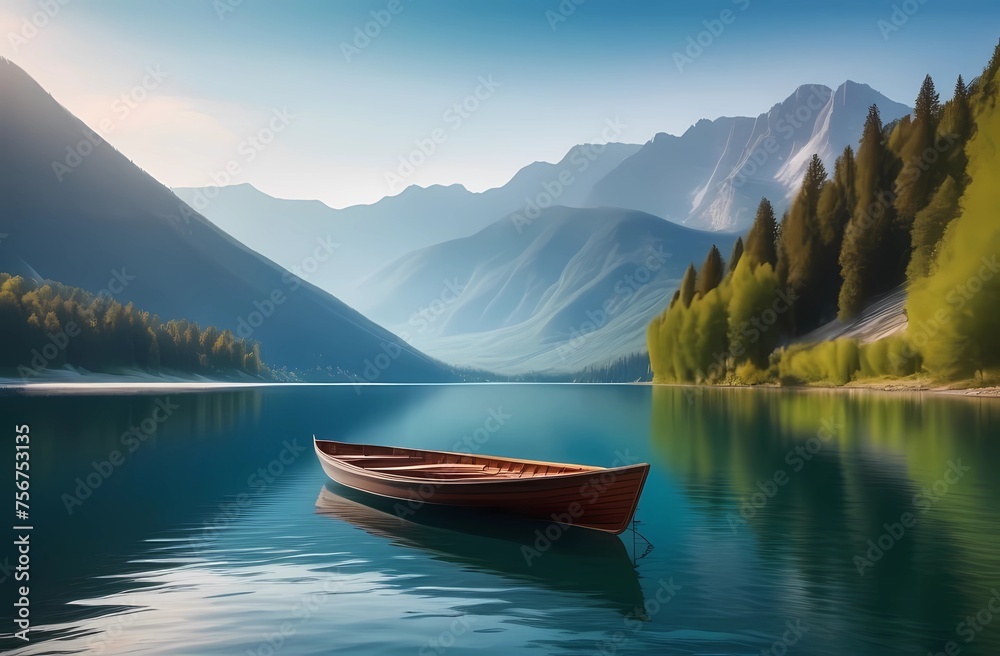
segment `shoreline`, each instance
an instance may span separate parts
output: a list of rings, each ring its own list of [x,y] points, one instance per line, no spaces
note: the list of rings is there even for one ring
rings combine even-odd
[[[0,396],[55,395],[189,393],[212,391],[235,391],[273,387],[450,385],[532,385],[543,384],[566,385],[627,385],[671,387],[688,389],[822,391],[891,393],[925,393],[937,395],[989,398],[1000,398],[1000,386],[962,387],[933,384],[925,380],[884,380],[865,382],[853,382],[842,386],[814,384],[802,385],[781,385],[773,383],[750,385],[709,385],[645,382],[566,382],[556,383],[518,382],[390,383],[235,381],[150,379],[137,380],[128,376],[117,377],[110,375],[101,380],[63,380],[53,379],[35,382],[27,382],[0,378]]]
[[[933,384],[925,380],[911,380],[901,379],[895,381],[883,380],[873,381],[851,382],[844,385],[825,385],[819,384],[785,385],[773,383],[750,385],[708,385],[665,383],[642,383],[653,386],[708,389],[764,389],[806,391],[825,391],[891,393],[925,393],[938,395],[989,398],[1000,398],[1000,385],[987,385],[979,387],[961,387]]]

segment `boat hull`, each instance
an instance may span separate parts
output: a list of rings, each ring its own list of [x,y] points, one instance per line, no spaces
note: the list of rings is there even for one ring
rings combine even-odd
[[[405,518],[425,504],[466,507],[508,513],[528,519],[565,524],[618,534],[626,529],[634,513],[650,467],[646,463],[614,468],[576,467],[582,471],[564,474],[517,478],[462,480],[434,480],[395,475],[378,475],[332,456],[324,450],[324,441],[315,440],[315,448],[325,473],[333,480],[345,486],[373,494],[398,500],[394,507],[396,514]],[[464,457],[460,454],[393,449],[394,453],[423,453]],[[476,462],[493,462],[489,457],[466,456]],[[496,462],[531,463],[496,458]]]

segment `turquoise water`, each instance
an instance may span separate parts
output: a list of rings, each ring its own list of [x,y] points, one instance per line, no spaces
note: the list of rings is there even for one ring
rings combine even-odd
[[[920,654],[944,652],[950,640],[961,654],[1000,654],[1000,510],[1000,401],[957,397],[765,390],[692,390],[638,386],[485,385],[477,386],[330,386],[169,395],[0,398],[1,424],[31,426],[31,643],[10,639],[13,580],[4,579],[3,648],[22,654],[494,654],[530,649],[539,654]],[[402,522],[388,505],[329,484],[311,450],[311,434],[345,440],[609,465],[625,458],[653,464],[638,511],[639,530],[655,547],[628,532],[618,537],[418,508]],[[13,536],[0,551],[0,561],[14,558]]]

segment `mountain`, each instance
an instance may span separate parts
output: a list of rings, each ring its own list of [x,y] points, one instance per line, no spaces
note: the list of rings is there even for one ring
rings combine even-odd
[[[217,226],[244,244],[291,270],[300,269],[320,242],[328,239],[339,245],[333,257],[313,272],[302,272],[311,282],[352,303],[359,301],[355,283],[401,256],[416,249],[473,234],[499,218],[514,213],[533,214],[539,204],[581,205],[595,183],[640,147],[636,145],[611,143],[602,146],[586,144],[574,147],[557,163],[536,162],[523,168],[506,185],[475,194],[460,185],[420,187],[412,186],[395,196],[386,197],[373,204],[334,209],[318,201],[275,199],[247,184],[219,187],[173,189],[177,196],[207,216]]]
[[[104,289],[122,303],[131,302],[166,319],[181,318],[232,329],[239,335],[261,341],[267,363],[304,370],[321,369],[335,374],[390,381],[454,379],[452,372],[313,285],[299,281],[282,268],[233,239],[181,201],[166,188],[137,167],[56,102],[18,66],[0,58],[0,193],[4,206],[0,219],[3,259],[23,271],[97,293]]]
[[[690,227],[713,230],[743,230],[749,227],[761,197],[769,197],[780,216],[801,183],[806,165],[813,154],[819,154],[830,173],[836,158],[848,144],[856,149],[869,105],[877,104],[886,123],[910,113],[911,108],[891,100],[866,85],[848,81],[835,90],[822,85],[801,85],[791,96],[757,117],[729,117],[699,121],[679,137],[660,133],[596,184],[585,202],[590,206],[616,206],[644,211]]]
[[[528,224],[505,217],[473,235],[425,248],[404,256],[365,281],[361,287],[365,311],[417,347],[443,360],[505,373],[519,373],[535,370],[575,371],[592,364],[605,364],[615,357],[644,349],[646,325],[674,291],[692,256],[700,259],[714,243],[727,253],[736,235],[691,230],[642,212],[612,208],[578,208],[554,207],[543,210]]]

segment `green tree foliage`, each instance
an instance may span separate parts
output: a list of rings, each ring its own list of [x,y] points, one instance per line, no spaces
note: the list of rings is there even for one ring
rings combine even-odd
[[[895,159],[885,143],[880,113],[874,104],[869,110],[856,160],[857,168],[856,185],[857,203],[845,231],[843,245],[840,256],[841,274],[843,279],[838,302],[841,318],[853,317],[861,310],[865,302],[873,296],[887,290],[900,281],[902,272],[896,273],[901,261],[894,239],[895,214],[890,189],[894,177]]]
[[[913,251],[907,271],[908,278],[912,281],[930,273],[937,254],[937,249],[948,225],[958,214],[961,191],[958,183],[949,175],[935,194],[929,205],[920,211],[915,219],[912,231],[912,243]]]
[[[684,307],[689,307],[696,294],[696,272],[693,263],[691,263],[683,276],[680,287],[680,300]]]
[[[951,176],[962,190],[966,183],[967,158],[965,152],[965,147],[971,137],[974,124],[970,93],[961,75],[957,79],[953,99],[944,105],[938,130],[937,143],[945,143],[949,145],[942,168],[944,175]]]
[[[943,158],[937,146],[937,130],[941,115],[939,97],[931,77],[926,75],[916,101],[912,121],[904,122],[897,129],[901,143],[900,150],[903,165],[894,183],[894,206],[897,212],[897,218],[903,225],[904,231],[908,231],[917,212],[928,203],[935,187],[939,184]]]
[[[650,367],[650,357],[645,351],[622,356],[605,365],[593,366],[588,367],[573,379],[573,382],[593,382],[597,383],[616,382],[624,383],[629,382],[647,382],[651,380],[652,374]]]
[[[256,376],[267,373],[267,369],[261,360],[259,345],[210,326],[202,333],[197,325],[183,320],[163,323],[159,317],[137,309],[132,303],[124,305],[105,296],[95,296],[79,289],[52,282],[40,284],[0,272],[0,323],[4,336],[0,353],[0,367],[17,370],[22,377],[36,376],[43,370],[69,365],[97,372],[128,368],[137,368],[152,372],[167,370],[179,373],[220,374],[243,372]]]
[[[856,169],[853,150],[848,146],[836,160],[833,178],[822,186],[816,210],[821,245],[814,254],[817,260],[813,270],[820,272],[817,279],[813,281],[811,293],[816,322],[821,323],[834,318],[837,312],[838,296],[843,280],[840,273],[839,257],[842,249],[845,230],[850,219],[852,210],[856,205],[855,181]]]
[[[814,154],[807,168],[799,193],[794,200],[788,214],[782,223],[780,234],[781,241],[778,274],[779,280],[801,298],[793,310],[793,330],[806,331],[817,325],[825,309],[816,291],[829,272],[821,268],[824,263],[821,254],[824,246],[821,227],[817,210],[827,176],[825,168],[818,155]]]
[[[742,236],[737,238],[732,249],[728,262],[727,269],[727,273],[732,273],[735,269],[743,255],[744,251],[744,244]]]
[[[747,262],[737,267],[732,278],[731,300],[728,305],[728,329],[729,351],[736,365],[746,362],[759,369],[767,369],[769,362],[769,357],[778,342],[777,317],[774,307],[778,289],[778,276],[767,262],[753,269]]]
[[[716,286],[709,283],[707,261],[698,285],[692,267],[687,274],[687,290],[679,290],[669,309],[652,321],[647,336],[655,379],[684,382],[757,381],[778,375],[785,380],[839,384],[856,379],[930,374],[936,380],[1000,374],[1000,236],[995,212],[1000,206],[1000,106],[1000,44],[983,75],[968,85],[959,77],[953,98],[942,105],[930,76],[924,79],[913,116],[883,127],[877,106],[870,107],[857,153],[849,147],[838,158],[830,181],[815,157],[800,190],[779,226],[771,206],[764,198],[744,244],[736,243],[725,278]],[[793,340],[818,322],[823,322],[836,305],[843,319],[856,315],[872,297],[908,279],[907,330],[867,344],[843,339],[811,346],[795,345],[775,351],[781,312],[775,302],[785,284],[797,295],[795,322],[783,324],[781,338]],[[45,314],[36,314],[30,320],[44,323]]]
[[[911,338],[920,347],[925,367],[930,373],[943,378],[968,377],[1000,363],[1000,266],[1000,232],[997,228],[996,212],[1000,204],[1000,186],[996,182],[1000,164],[1000,109],[996,104],[998,72],[985,87],[994,90],[994,96],[984,96],[978,109],[976,134],[968,145],[968,170],[970,181],[960,201],[961,215],[948,225],[939,246],[932,274],[912,282],[907,304]]]
[[[705,260],[697,277],[697,291],[701,296],[705,296],[710,291],[716,288],[721,282],[723,278],[725,269],[720,253],[714,244],[710,250]]]
[[[778,264],[777,246],[778,228],[773,207],[768,199],[763,198],[758,207],[754,222],[747,236],[744,258],[753,266],[760,264],[768,264],[774,267]]]

